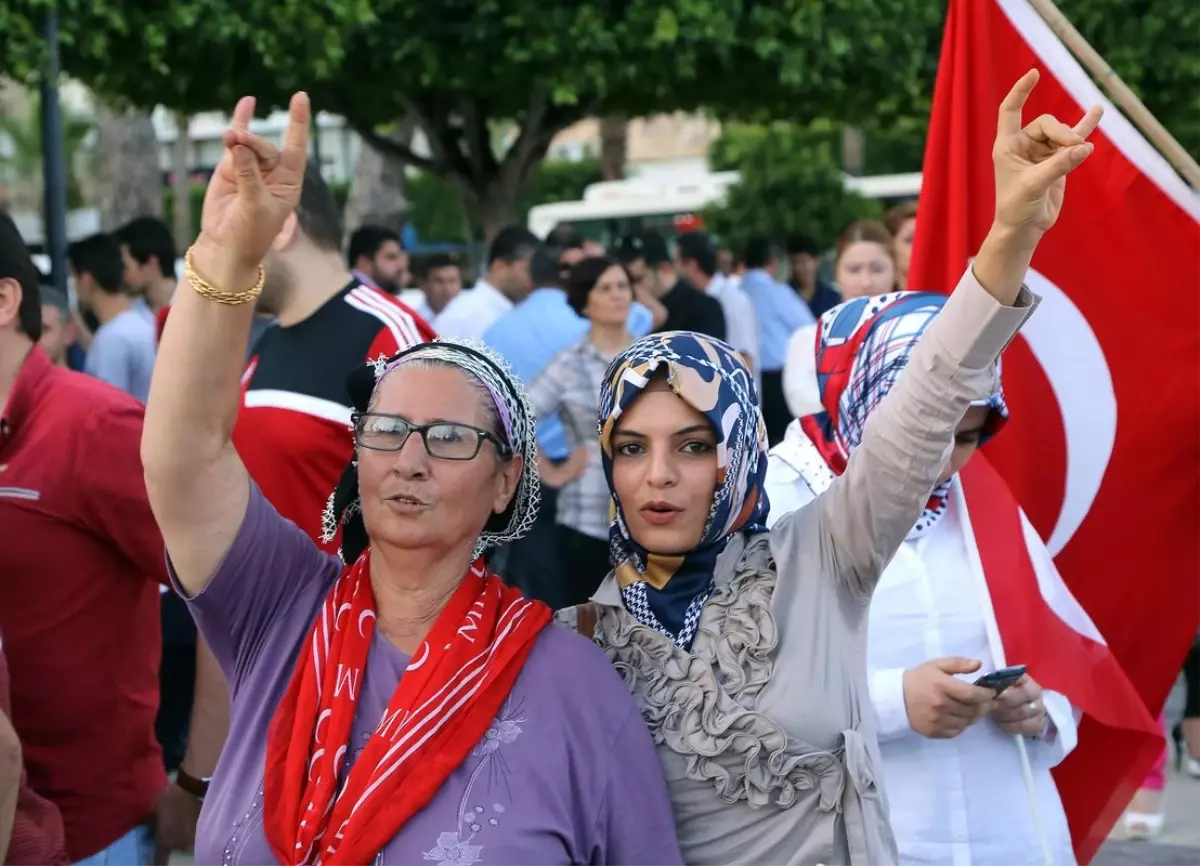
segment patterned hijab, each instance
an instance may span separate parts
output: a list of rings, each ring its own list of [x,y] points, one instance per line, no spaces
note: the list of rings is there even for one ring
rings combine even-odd
[[[524,458],[523,470],[513,497],[504,512],[493,514],[487,522],[473,552],[473,560],[490,548],[522,538],[531,529],[536,519],[540,498],[534,414],[520,381],[500,355],[478,341],[441,339],[413,345],[390,358],[382,357],[359,368],[347,378],[347,389],[357,415],[367,412],[379,385],[387,375],[407,363],[422,361],[456,367],[483,386],[495,407],[506,444],[512,452]],[[369,542],[361,514],[356,461],[352,459],[326,504],[323,514],[323,542],[328,543],[342,533],[341,555],[344,562],[353,564]]]
[[[827,311],[819,320],[815,344],[817,386],[824,411],[801,419],[801,426],[835,475],[843,473],[849,457],[861,442],[866,421],[895,383],[924,332],[946,302],[946,295],[924,292],[898,292],[878,296],[857,298]],[[946,511],[950,479],[934,489],[926,508],[908,538],[912,541],[929,531]],[[1009,417],[1002,390],[997,390],[990,398],[973,404],[991,409],[981,442],[996,434]]]
[[[625,608],[637,621],[669,637],[678,647],[690,648],[703,607],[713,590],[715,561],[734,532],[764,532],[769,505],[763,485],[767,466],[767,439],[752,376],[734,349],[722,342],[694,332],[665,332],[641,338],[619,355],[608,368],[600,393],[600,437],[603,465],[616,510],[610,530],[610,549]],[[717,469],[711,508],[701,540],[696,548],[685,555],[665,555],[648,552],[630,534],[620,502],[613,486],[613,435],[623,414],[657,374],[663,375],[671,391],[706,418],[716,434]]]

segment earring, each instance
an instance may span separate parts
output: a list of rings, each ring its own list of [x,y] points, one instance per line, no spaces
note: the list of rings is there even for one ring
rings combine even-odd
[[[329,497],[322,512],[322,533],[321,538],[323,544],[328,544],[337,535],[338,523],[334,508],[334,500],[337,492],[333,492]]]

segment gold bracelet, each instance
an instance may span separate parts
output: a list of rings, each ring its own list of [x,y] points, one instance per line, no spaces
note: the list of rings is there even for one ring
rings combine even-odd
[[[249,289],[239,292],[230,292],[219,289],[204,279],[196,270],[193,263],[193,247],[189,247],[185,255],[185,265],[184,276],[191,289],[199,295],[206,298],[225,305],[241,305],[255,300],[262,292],[265,282],[266,271],[264,265],[260,264],[257,281]]]

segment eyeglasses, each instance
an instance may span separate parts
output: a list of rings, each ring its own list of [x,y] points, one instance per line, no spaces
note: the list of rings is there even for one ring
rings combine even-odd
[[[356,443],[361,447],[378,451],[400,451],[414,432],[421,436],[425,449],[430,456],[448,460],[471,460],[477,455],[485,441],[491,441],[502,458],[511,456],[511,449],[492,433],[469,425],[449,422],[437,422],[418,426],[399,416],[375,413],[356,413],[352,418]]]

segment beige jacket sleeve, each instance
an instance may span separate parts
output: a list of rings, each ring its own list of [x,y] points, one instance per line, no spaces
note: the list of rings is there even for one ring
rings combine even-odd
[[[988,398],[996,390],[996,359],[1036,307],[1037,298],[1023,288],[1014,307],[1003,307],[981,286],[969,268],[940,314],[931,322],[893,388],[868,419],[860,446],[851,457],[846,470],[815,502],[781,519],[772,529],[772,548],[784,555],[779,558],[798,567],[818,555],[830,577],[840,583],[841,595],[865,610],[880,575],[920,516],[953,447],[954,430],[972,402]]]

